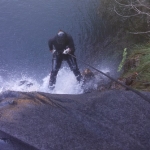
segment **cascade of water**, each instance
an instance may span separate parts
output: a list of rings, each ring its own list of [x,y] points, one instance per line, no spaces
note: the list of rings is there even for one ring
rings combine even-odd
[[[83,60],[87,60],[91,59],[91,52],[97,50],[99,39],[103,37],[101,27],[101,20],[99,16],[97,16],[98,8],[99,4],[99,0],[84,0],[78,1],[70,0],[40,1],[42,0],[24,1],[11,0],[6,1],[2,0],[0,3],[0,38],[1,36],[0,45],[0,83],[1,81],[0,91],[9,90],[32,91],[40,91],[49,92],[46,85],[48,84],[49,77],[45,77],[50,73],[51,67],[51,54],[48,49],[48,45],[47,42],[50,37],[55,35],[58,30],[62,29],[71,34],[74,40],[76,48],[76,56]],[[59,73],[56,86],[56,89],[52,92],[57,93],[64,93],[77,94],[82,92],[81,87],[76,81],[72,73],[68,70],[63,68]],[[80,69],[87,67],[79,64]],[[100,61],[96,59],[97,63]],[[41,80],[44,79],[44,82]]]

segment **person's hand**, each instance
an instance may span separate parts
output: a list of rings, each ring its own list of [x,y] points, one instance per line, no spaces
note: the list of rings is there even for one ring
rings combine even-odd
[[[63,53],[63,54],[67,54],[70,53],[71,49],[70,51],[70,48],[68,48],[64,50]]]
[[[51,52],[53,55],[56,51],[57,50],[51,50]]]

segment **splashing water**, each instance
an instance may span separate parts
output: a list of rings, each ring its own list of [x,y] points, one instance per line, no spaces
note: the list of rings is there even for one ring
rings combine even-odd
[[[50,93],[57,94],[78,94],[83,93],[83,91],[81,87],[81,84],[77,82],[77,81],[73,73],[67,68],[65,67],[61,69],[60,70],[58,73],[57,79],[55,87],[56,88],[52,91],[48,88],[49,80],[50,75],[47,75],[43,80],[42,84],[41,84],[33,78],[25,76],[18,78],[13,77],[13,79],[5,81],[4,80],[0,75],[0,93],[8,90],[15,91],[30,92],[34,91]]]
[[[0,76],[0,93],[1,93],[8,90],[12,91],[31,92],[35,92],[33,91],[39,92],[43,92],[55,94],[80,94],[90,90],[91,91],[92,89],[92,91],[97,89],[99,85],[106,84],[109,82],[109,79],[102,75],[97,73],[98,72],[94,72],[95,76],[95,79],[90,81],[90,82],[84,84],[84,88],[82,85],[82,83],[77,82],[77,81],[73,73],[69,68],[65,67],[64,67],[60,69],[58,73],[57,78],[56,84],[54,90],[50,90],[48,87],[50,75],[44,76],[46,77],[42,79],[42,82],[37,81],[36,79],[32,77],[32,78],[25,75],[23,75],[20,77],[19,78],[15,76],[9,78],[7,77],[9,79],[3,79],[4,75],[2,76]],[[105,67],[99,69],[101,70],[101,71],[106,73],[110,73],[110,69]],[[5,74],[6,77],[6,71],[4,74]]]
[[[45,92],[49,92],[55,94],[53,93],[58,94],[79,94],[83,92],[82,87],[81,89],[81,84],[78,83],[74,75],[71,70],[66,67],[63,67],[58,73],[57,79],[55,87],[56,88],[52,91],[51,92],[48,88],[49,79],[49,75],[47,76],[43,79],[43,83],[41,87],[40,88],[41,91]]]

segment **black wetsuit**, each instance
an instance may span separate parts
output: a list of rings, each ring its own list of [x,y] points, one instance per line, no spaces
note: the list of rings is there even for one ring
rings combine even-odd
[[[74,55],[74,53],[75,49],[73,40],[71,36],[67,34],[67,38],[65,42],[62,44],[60,44],[57,40],[57,36],[56,36],[48,41],[48,43],[50,51],[55,50],[53,49],[57,50],[53,53],[52,64],[52,68],[50,77],[49,86],[51,86],[55,85],[56,81],[56,77],[59,70],[61,66],[63,60],[67,61],[68,64],[70,68],[73,72],[76,77],[77,80],[80,81],[82,77],[77,65],[76,59],[68,54],[63,54],[63,52],[66,48],[70,48],[71,49],[71,53],[70,54]]]

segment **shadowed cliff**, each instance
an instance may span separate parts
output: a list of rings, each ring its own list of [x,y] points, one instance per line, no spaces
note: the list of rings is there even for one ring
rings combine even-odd
[[[80,150],[86,149],[87,150],[118,150],[122,149],[139,150],[148,150],[150,146],[150,103],[145,101],[135,94],[133,92],[120,90],[110,90],[112,91],[100,92],[95,92],[78,95],[58,95],[36,92],[32,92],[28,93],[24,92],[17,92],[9,91],[5,92],[0,95],[0,130],[1,130],[10,135],[41,150]],[[143,92],[146,96],[150,97],[150,93]]]

